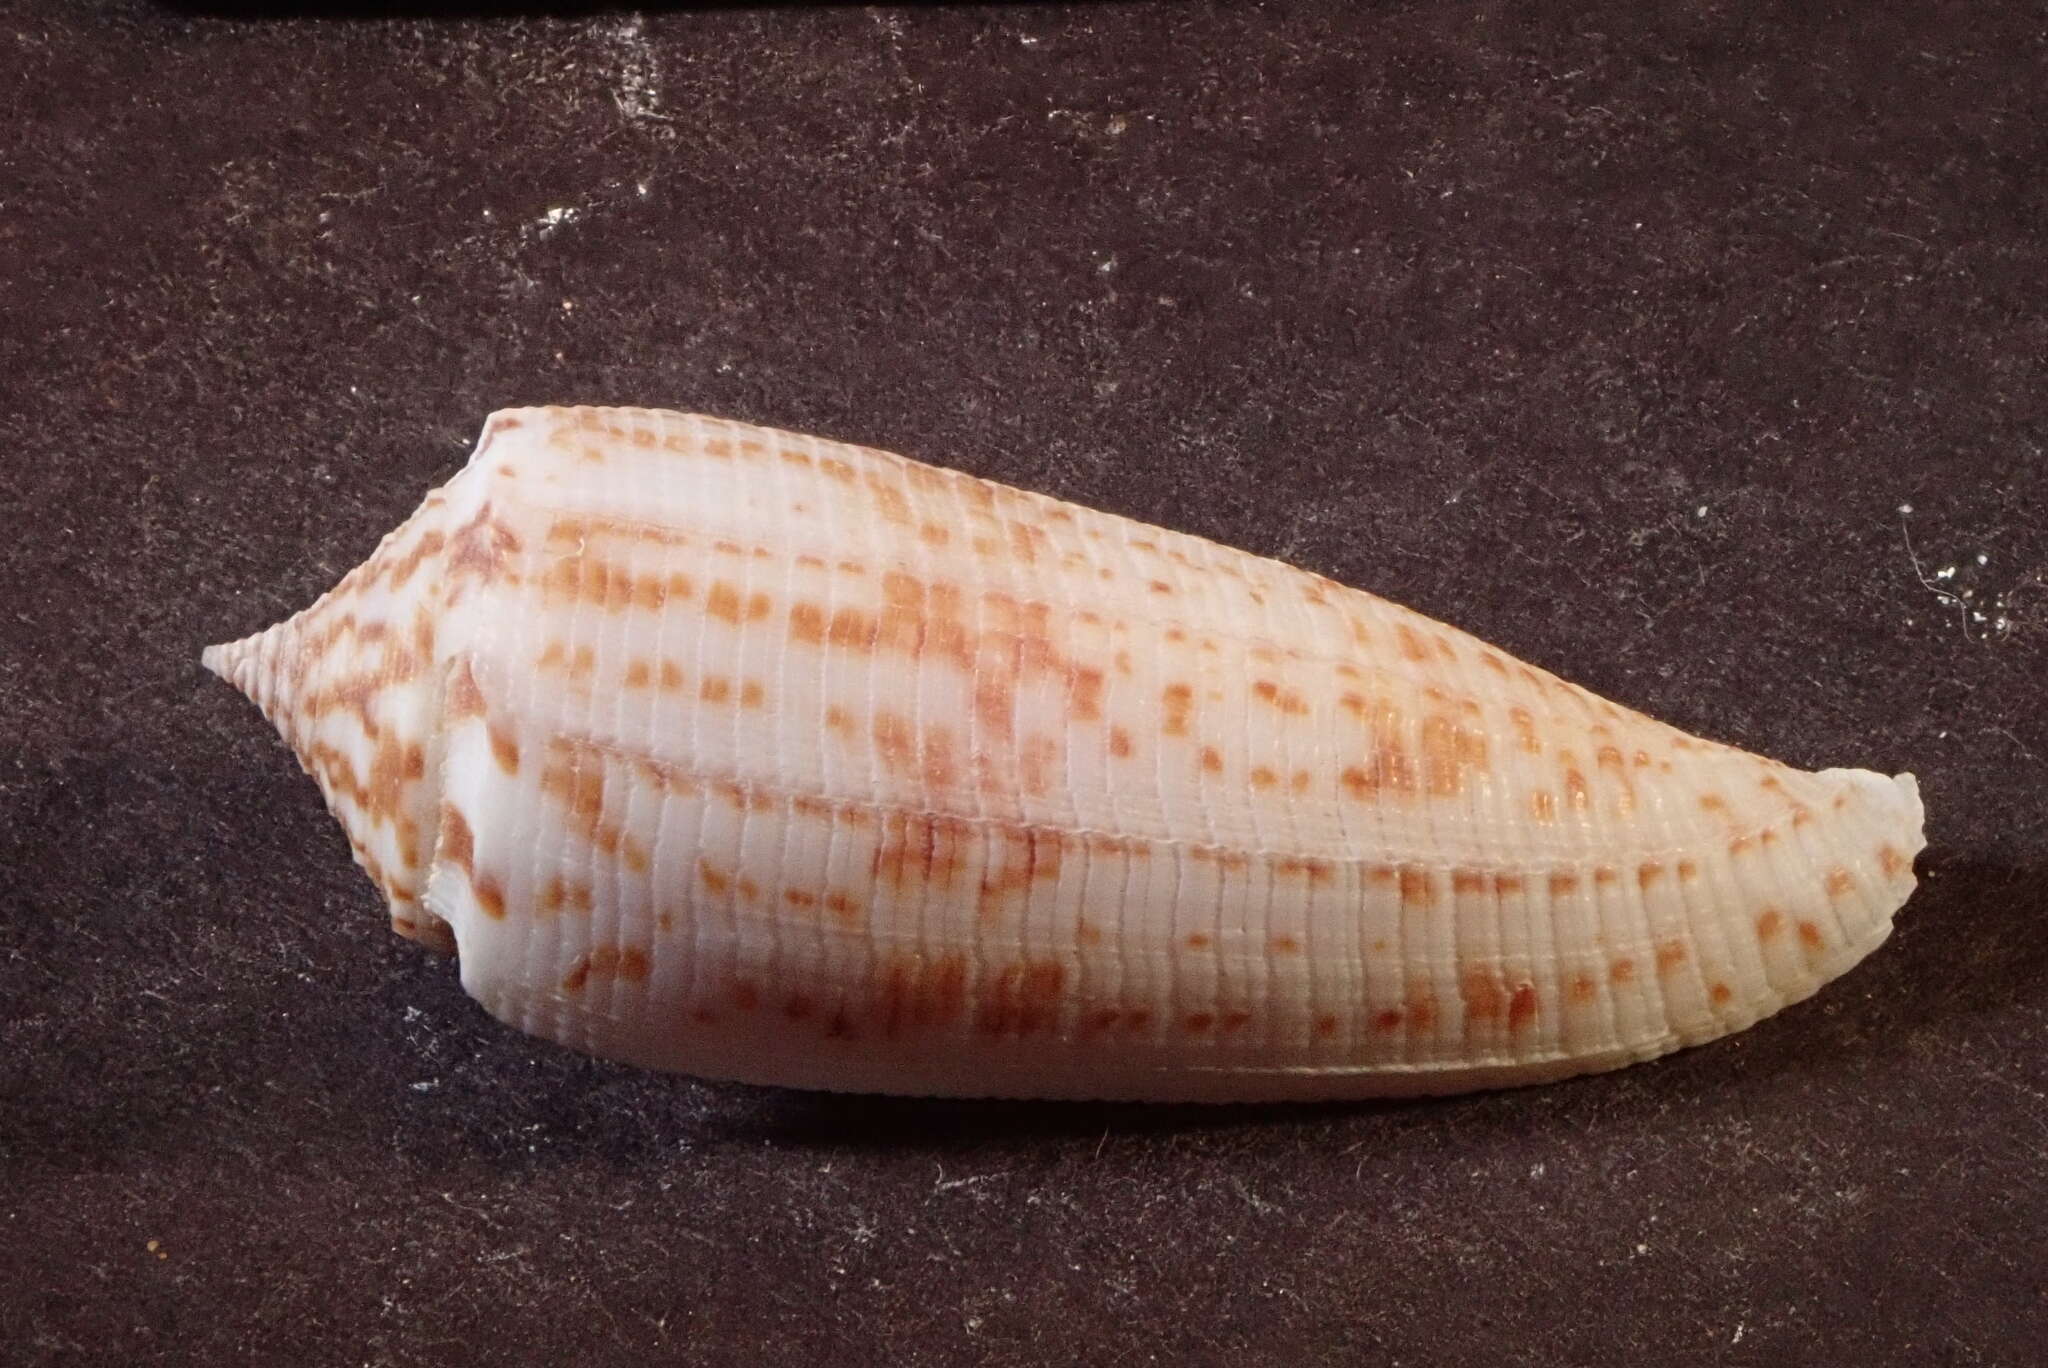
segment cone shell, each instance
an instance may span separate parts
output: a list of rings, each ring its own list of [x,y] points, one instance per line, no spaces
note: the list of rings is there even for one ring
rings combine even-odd
[[[1815,991],[1879,945],[1913,886],[1923,815],[1911,776],[1804,771],[1682,734],[1401,607],[1269,560],[867,449],[690,415],[622,409],[526,409],[495,414],[469,464],[332,592],[296,618],[204,657],[262,707],[317,781],[403,935],[459,950],[463,985],[497,1018],[582,1051],[707,1076],[809,1087],[939,1094],[1230,1100],[1428,1093],[1546,1080],[1638,1061],[1733,1032]]]

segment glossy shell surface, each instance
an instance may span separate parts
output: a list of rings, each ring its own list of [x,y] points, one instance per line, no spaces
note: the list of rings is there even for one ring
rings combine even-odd
[[[696,416],[628,409],[525,409],[494,414],[470,463],[323,600],[273,630],[206,652],[206,662],[260,704],[319,784],[402,933],[459,952],[463,985],[495,1017],[574,1048],[664,1069],[793,1086],[940,1094],[1231,1100],[1440,1092],[1543,1080],[1625,1064],[1727,1034],[1812,993],[1880,944],[1912,887],[1922,814],[1912,779],[1847,769],[1810,773],[1680,733],[1397,605],[1266,559],[865,448]]]

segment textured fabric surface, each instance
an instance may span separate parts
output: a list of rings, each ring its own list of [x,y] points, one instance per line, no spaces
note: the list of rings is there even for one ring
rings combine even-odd
[[[0,10],[0,1051],[0,1341],[25,1361],[835,1363],[885,1348],[903,1363],[2015,1361],[2048,1331],[2040,1230],[2048,1216],[2048,722],[2048,30],[2036,5],[1739,6],[1113,3],[992,7],[435,5],[11,4]],[[588,1061],[500,1028],[462,994],[451,963],[397,937],[316,793],[251,707],[198,666],[198,647],[272,623],[334,582],[459,465],[492,407],[537,402],[654,403],[873,444],[1286,559],[1409,605],[1681,728],[1787,760],[1918,773],[1931,842],[1894,939],[1830,991],[1735,1038],[1615,1075],[1443,1103],[1223,1109],[894,1102],[710,1085]]]

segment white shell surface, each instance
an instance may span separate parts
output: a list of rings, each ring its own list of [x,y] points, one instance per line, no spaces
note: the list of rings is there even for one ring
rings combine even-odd
[[[1728,1033],[1813,992],[1880,944],[1911,888],[1923,817],[1913,781],[1854,769],[1807,773],[1674,731],[1399,606],[1266,559],[875,451],[718,420],[642,409],[527,409],[495,414],[471,463],[334,592],[296,619],[206,657],[265,708],[315,776],[406,934],[458,945],[465,988],[505,1022],[589,1052],[707,1076],[811,1087],[927,1093],[1219,1100],[1404,1094],[1536,1081],[1629,1063]]]

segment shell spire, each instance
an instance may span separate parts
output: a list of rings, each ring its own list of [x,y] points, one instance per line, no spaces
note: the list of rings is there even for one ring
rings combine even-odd
[[[437,840],[435,771],[449,644],[446,634],[463,575],[490,567],[505,553],[505,531],[493,522],[483,482],[461,476],[433,494],[357,568],[309,608],[255,635],[204,649],[201,663],[254,701],[316,781],[361,865],[388,901],[393,929],[442,950],[455,948],[449,929],[422,906],[427,874]]]
[[[260,704],[318,782],[405,935],[460,947],[464,987],[500,1020],[587,1052],[713,1078],[884,1092],[1212,1100],[1436,1093],[1552,1079],[1647,1059],[1742,1029],[1846,972],[1886,938],[1925,839],[1915,781],[1847,768],[1808,772],[1676,731],[1398,605],[1269,560],[870,449],[715,419],[640,409],[543,408],[494,414],[471,463],[313,608],[266,633],[206,652],[206,663]]]

